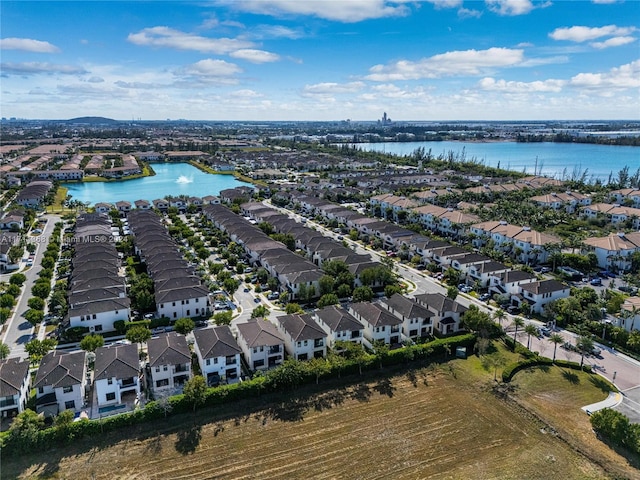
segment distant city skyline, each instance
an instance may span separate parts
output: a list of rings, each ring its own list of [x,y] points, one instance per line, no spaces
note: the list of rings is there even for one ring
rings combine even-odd
[[[164,120],[169,119],[249,121],[332,121],[337,120],[376,121],[385,113],[394,121],[501,120],[589,120],[640,119],[640,2],[613,0],[570,1],[554,0],[419,0],[212,0],[201,2],[113,2],[93,1],[43,2],[2,0],[1,7],[0,117],[63,119],[85,116],[100,116],[118,119]]]

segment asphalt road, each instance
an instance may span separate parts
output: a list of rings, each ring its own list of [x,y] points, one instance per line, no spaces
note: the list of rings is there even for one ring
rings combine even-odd
[[[24,345],[32,339],[34,332],[34,328],[25,320],[23,315],[29,308],[27,303],[31,295],[31,288],[37,279],[42,268],[40,262],[48,244],[48,240],[51,236],[56,222],[60,221],[60,216],[48,214],[39,218],[48,220],[41,234],[34,236],[28,235],[29,240],[37,245],[33,266],[20,271],[26,276],[26,278],[17,306],[14,311],[14,315],[7,321],[3,334],[2,341],[10,347],[10,357],[28,358],[24,349]]]

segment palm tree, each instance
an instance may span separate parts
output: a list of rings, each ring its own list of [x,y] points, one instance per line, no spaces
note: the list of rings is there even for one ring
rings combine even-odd
[[[515,343],[517,340],[517,336],[518,328],[524,326],[525,322],[524,321],[521,317],[515,317],[513,321],[515,326],[514,337],[514,350],[515,348]]]
[[[532,335],[536,335],[537,337],[538,331],[537,327],[533,324],[530,323],[525,326],[524,331],[527,333],[528,337],[527,345],[527,349],[530,349],[530,343],[531,337]]]
[[[564,338],[559,334],[555,333],[550,336],[548,340],[554,344],[553,363],[555,363],[556,355],[557,345],[564,342]]]
[[[502,321],[506,316],[505,310],[499,309],[494,312],[494,318],[498,320],[500,327],[502,327]]]

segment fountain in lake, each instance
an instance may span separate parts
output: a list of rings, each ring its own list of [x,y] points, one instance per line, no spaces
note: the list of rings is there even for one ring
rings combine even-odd
[[[178,179],[177,178],[176,183],[180,184],[184,184],[193,183],[193,178],[186,177],[185,175],[180,175]]]

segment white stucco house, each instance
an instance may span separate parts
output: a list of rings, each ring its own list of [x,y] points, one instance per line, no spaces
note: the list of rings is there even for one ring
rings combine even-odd
[[[242,352],[236,340],[233,335],[229,326],[224,325],[212,328],[198,329],[193,332],[195,340],[194,344],[194,348],[203,377],[206,379],[209,386],[213,386],[222,383],[234,383],[240,378],[241,372],[241,360],[240,356]]]
[[[275,367],[283,362],[284,358],[284,345],[285,341],[283,336],[278,330],[275,325],[267,320],[260,318],[256,318],[246,322],[237,324],[238,334],[237,340],[245,359],[251,370],[264,370]]]
[[[141,391],[141,370],[138,355],[137,345],[113,345],[106,347],[101,347],[96,350],[96,356],[94,374],[94,388],[98,407],[112,407],[121,406],[124,410],[127,406],[132,407],[136,403]]]
[[[54,416],[65,410],[72,410],[79,413],[84,406],[87,384],[87,371],[86,352],[82,351],[66,353],[54,351],[44,356],[39,366],[33,386],[36,390],[36,413],[43,413],[48,416]]]
[[[30,384],[29,365],[29,361],[16,358],[11,358],[0,361],[0,417],[12,417],[24,411],[28,397]]]
[[[154,395],[174,395],[182,392],[183,385],[192,377],[191,354],[185,337],[175,332],[169,332],[149,339],[147,343],[148,361],[146,372],[149,386]]]

